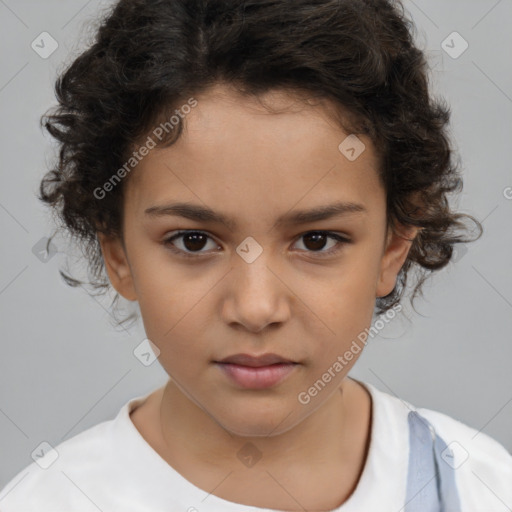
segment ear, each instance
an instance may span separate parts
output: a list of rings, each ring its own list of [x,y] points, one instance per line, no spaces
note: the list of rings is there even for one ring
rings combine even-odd
[[[376,289],[376,297],[383,297],[391,293],[396,284],[397,275],[405,262],[413,241],[420,228],[413,226],[404,227],[400,225],[399,233],[390,226],[388,231],[385,250],[382,256],[379,276]]]
[[[132,301],[137,300],[137,296],[135,291],[131,269],[126,254],[124,246],[119,237],[108,237],[101,233],[97,233],[98,239],[100,244],[105,265],[110,281],[115,290],[126,299]]]

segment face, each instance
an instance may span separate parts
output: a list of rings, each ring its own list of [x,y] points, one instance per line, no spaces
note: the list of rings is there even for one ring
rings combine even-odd
[[[411,243],[386,230],[386,197],[377,175],[378,160],[369,138],[358,136],[366,149],[354,160],[349,160],[338,148],[347,136],[320,105],[304,105],[281,91],[265,95],[265,102],[280,113],[269,112],[256,101],[242,97],[224,87],[218,86],[196,98],[199,104],[186,115],[186,128],[177,143],[165,149],[153,149],[139,163],[126,184],[124,211],[124,246],[116,239],[100,239],[109,277],[116,290],[128,300],[138,300],[147,337],[159,348],[161,364],[185,396],[229,432],[251,436],[283,433],[298,424],[329,400],[362,352],[341,363],[338,358],[348,351],[360,333],[370,326],[376,298],[391,293]],[[240,353],[255,356],[272,353],[294,363],[256,370],[216,362]],[[337,214],[309,216],[305,213],[336,204],[358,205],[349,209],[340,207]],[[308,392],[320,378],[325,384],[320,391]],[[199,209],[211,209],[215,215],[196,214]],[[197,210],[177,208],[175,203],[185,203]],[[277,374],[286,376],[272,383]]]

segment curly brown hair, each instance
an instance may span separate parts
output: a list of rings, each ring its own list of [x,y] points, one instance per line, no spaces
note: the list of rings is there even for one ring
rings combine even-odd
[[[455,244],[477,240],[483,232],[482,225],[472,216],[451,211],[447,194],[462,190],[462,181],[447,132],[450,110],[443,99],[432,99],[428,84],[428,68],[425,55],[413,42],[415,27],[399,1],[385,0],[121,0],[111,6],[100,20],[93,43],[56,79],[55,90],[59,105],[41,117],[41,123],[59,143],[59,159],[41,181],[39,199],[51,206],[64,227],[78,242],[87,259],[89,284],[103,294],[110,286],[96,233],[122,237],[123,182],[99,200],[95,192],[124,164],[150,130],[193,95],[199,94],[219,83],[231,84],[244,94],[257,96],[274,89],[285,89],[332,101],[346,114],[339,124],[347,133],[369,135],[381,159],[379,175],[386,191],[388,227],[395,229],[399,224],[420,226],[392,293],[376,299],[377,315],[400,303],[413,263],[418,273],[412,303],[428,274],[449,264]],[[179,116],[176,129],[164,133],[160,144],[166,148],[181,136],[184,120]],[[473,220],[479,231],[477,238],[467,238],[464,218]],[[77,286],[85,283],[59,271],[68,284]],[[133,314],[118,323],[137,317]],[[116,293],[112,306],[120,298]]]

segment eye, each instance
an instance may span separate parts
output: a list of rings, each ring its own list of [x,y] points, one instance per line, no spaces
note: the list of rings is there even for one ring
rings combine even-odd
[[[300,236],[300,239],[304,239],[307,252],[318,253],[319,257],[329,256],[338,252],[346,244],[352,242],[348,238],[329,231],[311,231]],[[328,239],[331,239],[335,241],[328,250],[322,250],[325,246]]]
[[[189,231],[180,231],[165,239],[162,243],[171,251],[181,256],[188,257],[195,257],[213,251],[202,251],[207,244],[208,240],[214,241],[210,236],[203,232],[199,231],[187,230]],[[328,256],[338,252],[344,245],[352,242],[348,238],[329,231],[312,231],[302,234],[299,239],[305,239],[305,252],[313,253],[317,254],[321,257]],[[328,250],[323,250],[328,239],[336,241]],[[213,249],[218,248],[217,244],[213,243]],[[175,240],[181,241],[176,245],[174,244]]]
[[[194,231],[190,230],[188,231],[181,231],[168,238],[165,239],[163,243],[173,252],[186,257],[195,257],[197,252],[199,255],[204,253],[199,251],[203,248],[208,239],[212,240],[207,234],[200,231]],[[178,248],[172,243],[178,239],[182,239],[180,244],[183,248]]]

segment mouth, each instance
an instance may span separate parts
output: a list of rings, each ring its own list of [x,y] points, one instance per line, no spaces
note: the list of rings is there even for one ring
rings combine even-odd
[[[227,357],[219,361],[215,361],[216,363],[227,364],[232,364],[250,367],[265,367],[277,364],[283,364],[296,363],[290,359],[271,353],[255,356],[248,354],[240,354],[235,354]]]
[[[238,386],[247,389],[265,389],[276,385],[281,382],[295,370],[299,363],[275,354],[266,354],[259,356],[254,356],[246,354],[237,354],[223,359],[219,361],[214,361],[215,365],[221,369],[223,374]]]

